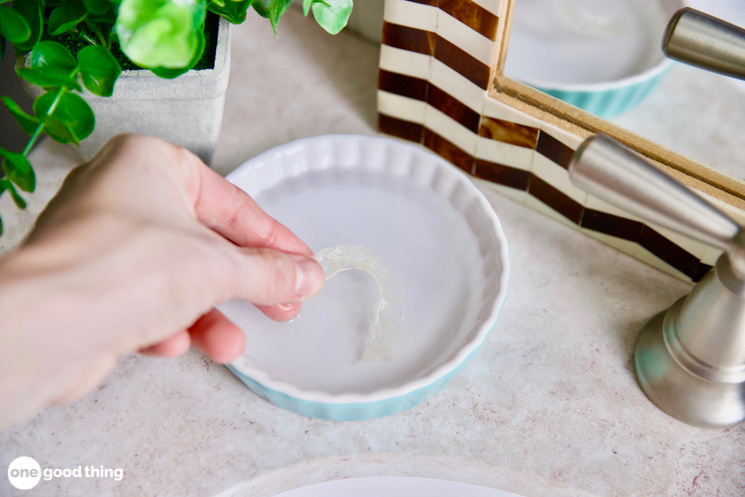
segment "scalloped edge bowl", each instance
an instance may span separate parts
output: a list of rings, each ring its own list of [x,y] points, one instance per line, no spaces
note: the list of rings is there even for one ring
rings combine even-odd
[[[305,416],[333,420],[366,420],[391,415],[413,407],[442,390],[466,365],[476,354],[495,325],[505,300],[509,270],[506,240],[496,213],[483,195],[462,172],[438,156],[421,147],[392,138],[360,135],[327,135],[302,139],[274,148],[248,161],[227,175],[227,179],[255,196],[288,178],[296,177],[310,171],[317,172],[339,167],[348,173],[356,168],[379,171],[383,168],[386,174],[403,176],[419,185],[424,185],[448,200],[453,209],[465,216],[483,258],[483,299],[473,325],[464,335],[464,340],[455,344],[453,352],[439,363],[430,365],[419,376],[390,387],[364,393],[349,392],[340,394],[304,389],[277,378],[254,365],[243,356],[226,367],[254,392],[277,406]]]

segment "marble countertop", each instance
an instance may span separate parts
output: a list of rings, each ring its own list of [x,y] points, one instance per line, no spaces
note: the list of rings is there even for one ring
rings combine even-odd
[[[480,484],[529,496],[745,496],[745,425],[724,429],[698,429],[668,418],[648,401],[635,382],[630,360],[635,338],[643,323],[690,290],[690,286],[500,195],[476,181],[502,221],[510,251],[511,281],[500,321],[477,356],[443,392],[407,412],[381,419],[361,422],[332,422],[307,418],[279,409],[253,394],[225,368],[194,352],[173,361],[127,356],[99,388],[74,404],[50,408],[0,434],[0,469],[20,454],[33,457],[44,467],[66,468],[82,465],[124,469],[124,479],[57,479],[41,482],[32,492],[13,491],[5,478],[0,481],[0,495],[242,495],[264,497],[310,483],[355,476],[404,475],[442,478]],[[232,71],[215,167],[222,174],[270,147],[301,137],[330,133],[375,133],[378,48],[346,33],[332,38],[293,10],[281,20],[279,40],[275,40],[268,23],[254,15],[234,30]],[[16,245],[77,159],[74,149],[45,140],[32,153],[41,180],[27,211],[16,213],[6,194],[0,203],[6,227],[0,251]]]

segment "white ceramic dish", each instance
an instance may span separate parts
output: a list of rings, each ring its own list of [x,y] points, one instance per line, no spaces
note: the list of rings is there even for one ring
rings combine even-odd
[[[346,271],[329,280],[320,294],[304,304],[299,317],[291,323],[274,323],[248,303],[233,300],[222,305],[221,310],[247,333],[247,346],[244,355],[228,367],[255,392],[279,406],[307,416],[341,420],[369,419],[392,414],[413,406],[442,389],[474,355],[494,325],[504,300],[508,275],[507,246],[498,218],[484,197],[461,171],[423,148],[389,138],[349,135],[336,135],[304,139],[275,148],[243,164],[226,178],[248,192],[265,210],[299,235],[314,251],[341,244],[362,245],[374,251],[396,269],[403,283],[405,296],[403,325],[408,330],[393,337],[393,358],[389,363],[360,360],[362,342],[379,295],[374,279],[362,271]]]
[[[665,28],[672,15],[683,6],[683,0],[521,0],[516,3],[505,70],[507,76],[531,85],[553,96],[605,118],[614,117],[637,106],[664,79],[673,63],[662,54],[661,45]]]
[[[275,497],[378,497],[450,497],[454,496],[463,497],[522,497],[517,494],[483,486],[439,479],[414,477],[362,477],[331,481],[307,486],[279,494]]]

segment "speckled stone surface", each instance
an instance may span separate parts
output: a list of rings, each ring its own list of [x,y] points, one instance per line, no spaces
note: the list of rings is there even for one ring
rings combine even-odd
[[[50,408],[0,434],[0,471],[19,455],[33,456],[43,467],[101,466],[124,469],[124,479],[44,479],[33,491],[13,491],[4,477],[0,479],[0,495],[155,495],[172,496],[242,495],[264,497],[310,483],[355,476],[408,475],[445,478],[490,486],[529,496],[745,496],[745,424],[726,430],[695,429],[669,418],[649,403],[635,382],[630,360],[634,340],[643,323],[690,290],[690,286],[491,191],[489,185],[476,181],[500,217],[508,240],[512,270],[508,296],[500,321],[479,354],[441,394],[407,412],[379,420],[343,423],[309,419],[281,410],[254,395],[227,370],[194,352],[175,360],[126,357],[102,385],[76,404]],[[279,40],[275,40],[268,23],[253,16],[233,31],[233,65],[222,132],[215,161],[218,172],[225,173],[255,154],[298,137],[340,132],[374,133],[378,50],[350,35],[326,37],[313,22],[291,10],[282,20]],[[17,216],[5,195],[0,205],[8,232],[0,240],[3,252],[17,243],[77,158],[72,149],[45,140],[32,154],[42,180],[28,210]]]
[[[745,113],[741,104],[745,99],[745,85],[740,81],[675,62],[671,71],[658,88],[635,109],[611,120],[616,123],[700,163],[740,180],[745,180],[745,158],[742,145],[745,138]],[[672,133],[671,128],[667,123],[680,123]]]

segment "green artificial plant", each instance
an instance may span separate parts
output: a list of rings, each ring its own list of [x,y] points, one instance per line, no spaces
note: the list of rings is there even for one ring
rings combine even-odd
[[[30,139],[22,152],[16,153],[0,148],[2,171],[0,175],[0,196],[7,191],[19,209],[27,206],[20,192],[34,192],[36,182],[34,170],[26,156],[43,133],[61,143],[78,143],[92,133],[95,123],[94,113],[81,95],[84,87],[93,94],[104,97],[111,96],[123,68],[115,55],[119,53],[136,66],[147,69],[164,78],[175,78],[194,67],[202,57],[205,47],[205,19],[208,11],[218,14],[234,24],[242,24],[250,7],[269,20],[276,34],[280,17],[293,4],[291,0],[0,0],[0,58],[5,56],[5,41],[12,43],[17,55],[25,57],[25,64],[19,65],[16,71],[21,78],[46,90],[33,102],[33,115],[27,113],[7,95],[0,98]],[[302,0],[305,16],[312,10],[317,23],[331,34],[336,34],[345,26],[352,11],[352,0]]]

